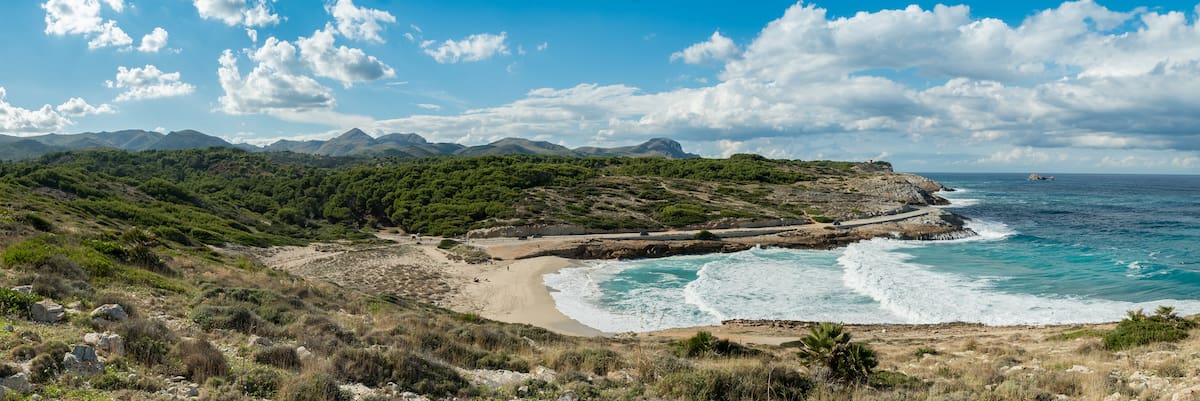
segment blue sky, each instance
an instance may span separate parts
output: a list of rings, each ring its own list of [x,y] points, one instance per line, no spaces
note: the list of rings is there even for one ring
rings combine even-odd
[[[1195,2],[1080,1],[1076,2],[1025,1],[952,3],[879,1],[796,2],[782,1],[461,1],[409,2],[370,0],[47,0],[0,2],[6,62],[0,63],[0,134],[29,135],[127,129],[175,130],[194,129],[238,142],[267,143],[280,138],[327,138],[356,126],[374,134],[414,131],[432,140],[477,144],[515,135],[569,145],[627,145],[655,137],[674,137],[691,150],[713,158],[743,151],[799,159],[886,159],[905,171],[1004,171],[1200,173],[1200,33]]]

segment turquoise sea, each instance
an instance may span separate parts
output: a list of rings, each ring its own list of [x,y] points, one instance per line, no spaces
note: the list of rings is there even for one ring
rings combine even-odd
[[[591,263],[544,276],[560,311],[585,324],[611,333],[716,324],[725,319],[780,319],[858,323],[894,323],[979,322],[991,325],[1101,322],[1119,320],[1127,310],[1172,305],[1184,313],[1200,313],[1200,176],[1118,175],[1058,175],[1055,181],[1029,182],[1023,174],[927,174],[922,174],[958,191],[939,193],[953,203],[946,208],[972,219],[968,226],[981,235],[953,241],[908,241],[876,239],[829,251],[753,249],[739,253]]]

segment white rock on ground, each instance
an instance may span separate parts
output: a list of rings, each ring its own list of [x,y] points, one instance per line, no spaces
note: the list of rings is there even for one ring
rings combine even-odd
[[[31,285],[23,285],[21,286],[16,286],[11,288],[11,290],[25,294],[31,294],[33,290],[33,286]]]
[[[83,339],[85,343],[95,346],[96,349],[103,351],[111,355],[124,355],[124,347],[123,340],[119,335],[111,333],[89,333],[84,335]]]
[[[9,377],[0,379],[0,388],[5,388],[20,393],[27,393],[31,391],[32,387],[26,374],[22,372]],[[0,398],[4,393],[0,390]]]
[[[113,322],[122,321],[128,318],[127,312],[118,304],[105,304],[96,308],[90,313],[90,317],[98,323],[103,324]]]

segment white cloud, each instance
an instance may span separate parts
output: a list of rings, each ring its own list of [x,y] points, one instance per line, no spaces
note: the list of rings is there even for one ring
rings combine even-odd
[[[230,26],[241,25],[247,27],[260,27],[277,24],[280,18],[267,7],[266,0],[194,0],[193,3],[200,16],[205,19],[216,19]]]
[[[72,123],[69,119],[55,112],[53,108],[47,104],[36,110],[31,110],[18,107],[7,102],[5,87],[0,87],[0,132],[12,134],[34,134],[58,131]]]
[[[274,114],[292,112],[299,112],[331,108],[334,104],[334,99],[329,89],[322,86],[312,78],[294,73],[297,62],[294,46],[285,41],[279,41],[272,37],[251,58],[259,63],[244,78],[240,73],[236,59],[230,50],[225,50],[219,60],[218,78],[225,93],[219,100],[223,111],[229,114]]]
[[[258,38],[258,34],[257,30],[249,28],[246,28],[245,31],[248,37],[252,42],[257,43]]]
[[[112,114],[116,112],[115,108],[108,104],[102,104],[98,106],[89,105],[83,98],[75,97],[70,99],[66,102],[56,107],[56,110],[63,115],[73,117],[81,117],[90,115],[107,114]]]
[[[138,50],[142,52],[155,53],[165,47],[167,43],[169,34],[166,30],[160,27],[156,27],[151,33],[146,35],[141,39],[141,43]]]
[[[194,86],[180,80],[181,76],[179,72],[169,73],[164,73],[155,66],[149,64],[144,67],[136,68],[119,67],[115,81],[106,81],[106,87],[125,90],[116,97],[115,101],[141,100],[188,95],[194,91]]]
[[[93,49],[107,47],[126,47],[132,44],[132,38],[116,25],[115,21],[108,20],[101,27],[101,31],[88,42],[89,49]]]
[[[396,19],[392,14],[381,10],[356,7],[351,0],[336,0],[336,2],[327,4],[326,11],[336,19],[337,32],[348,39],[362,40],[383,43],[384,39],[378,33],[383,30],[383,23],[395,23]]]
[[[104,20],[100,15],[102,7],[99,0],[48,0],[40,6],[46,11],[44,19],[46,26],[44,32],[49,35],[61,36],[72,35],[79,35],[89,38],[88,47],[92,49],[107,47],[124,47],[132,44],[132,39],[113,20]],[[105,4],[118,13],[123,11],[124,5],[123,0],[105,0]]]
[[[506,32],[502,32],[498,35],[485,33],[471,35],[461,41],[447,40],[438,45],[435,41],[426,41],[421,44],[422,49],[439,63],[445,64],[463,62],[475,62],[485,60],[498,55],[510,55],[506,42],[507,36]]]
[[[468,110],[458,115],[417,115],[380,122],[383,127],[416,131],[444,140],[469,140],[508,136],[556,135],[571,142],[630,140],[666,135],[682,140],[706,141],[718,136],[734,143],[776,137],[851,137],[875,147],[861,152],[866,158],[884,151],[873,138],[911,138],[925,147],[945,146],[949,150],[979,152],[963,160],[1040,160],[1059,151],[1086,149],[1098,151],[1129,149],[1200,151],[1200,43],[1200,28],[1182,12],[1115,12],[1089,1],[1078,1],[1040,12],[1014,26],[999,20],[974,18],[966,6],[909,7],[832,18],[815,5],[797,4],[769,24],[739,52],[717,32],[693,52],[681,51],[676,58],[686,62],[728,58],[718,78],[710,85],[648,93],[626,85],[581,84],[567,89],[538,88],[519,100],[500,106]],[[441,63],[466,60],[464,45],[427,42],[421,46]]]
[[[373,56],[369,56],[359,49],[342,46],[335,46],[332,27],[328,26],[323,30],[315,31],[311,37],[301,37],[297,39],[296,44],[299,48],[301,58],[315,75],[337,80],[347,87],[355,83],[391,77],[395,75],[394,70]]]
[[[437,111],[435,110],[440,110],[442,107],[438,105],[434,104],[423,103],[419,104],[416,104],[416,106],[423,109]]]
[[[548,42],[543,42],[537,46],[536,49],[538,52],[544,51],[548,49]]]
[[[682,60],[686,63],[691,64],[699,64],[710,61],[726,61],[736,56],[739,50],[732,40],[722,35],[716,30],[707,41],[697,43],[692,45],[681,51],[674,53],[670,56],[671,61]]]

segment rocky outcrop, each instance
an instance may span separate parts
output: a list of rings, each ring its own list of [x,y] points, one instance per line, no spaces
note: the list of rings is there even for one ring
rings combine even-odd
[[[97,350],[101,350],[109,355],[122,355],[125,353],[123,340],[119,335],[111,333],[89,333],[84,335],[83,339],[85,343],[94,346]]]
[[[72,351],[64,355],[63,362],[63,367],[68,372],[80,376],[89,376],[102,373],[104,369],[104,364],[97,356],[93,347],[86,345],[75,345]]]
[[[27,374],[23,372],[20,372],[5,378],[0,378],[0,396],[4,396],[3,389],[8,389],[20,393],[29,393],[32,389],[32,385],[31,385]]]
[[[20,286],[16,286],[11,288],[11,290],[21,293],[26,294],[32,294],[33,290],[33,286],[31,285],[24,285]]]
[[[90,316],[96,324],[105,325],[114,322],[122,321],[128,318],[128,315],[121,305],[117,304],[105,304],[94,309],[90,314]]]
[[[1028,181],[1052,181],[1056,178],[1052,176],[1043,176],[1039,174],[1035,173],[1031,173],[1027,178]]]
[[[65,315],[65,312],[62,306],[48,299],[33,304],[30,308],[30,316],[33,321],[38,322],[51,324],[61,322]]]

